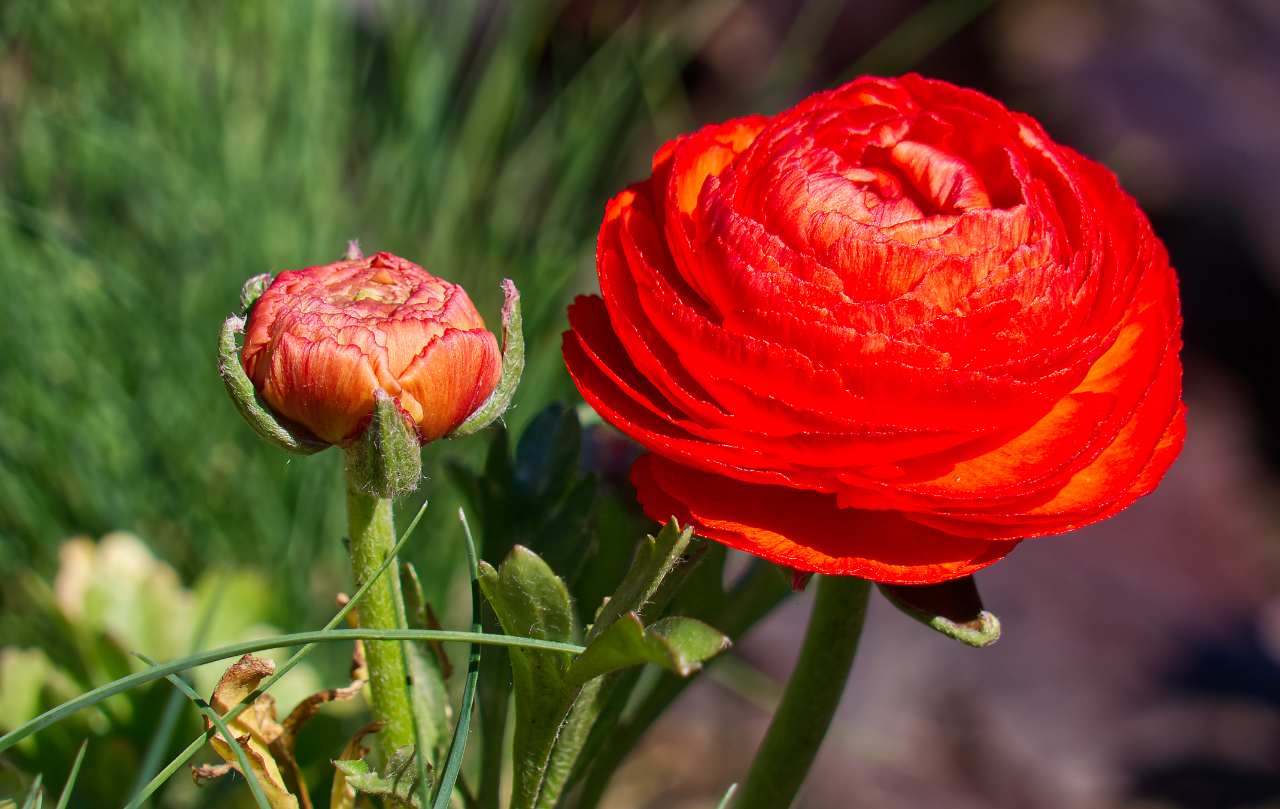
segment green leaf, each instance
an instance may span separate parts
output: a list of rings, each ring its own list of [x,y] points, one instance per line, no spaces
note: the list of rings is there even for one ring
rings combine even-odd
[[[536,415],[525,429],[517,445],[515,454],[517,462],[514,472],[519,483],[536,498],[564,492],[575,475],[581,450],[581,427],[575,410],[561,402],[552,404]]]
[[[379,721],[368,724],[356,733],[345,746],[338,760],[334,761],[335,771],[330,793],[330,809],[354,809],[357,797],[357,789],[348,783],[346,773],[339,764],[343,762],[359,762],[360,766],[356,767],[358,774],[369,773],[369,768],[361,759],[370,752],[370,749],[362,744],[363,737],[376,731],[386,723]]]
[[[671,618],[644,629],[644,622],[661,614],[677,590],[692,573],[710,547],[704,544],[687,556],[682,553],[689,545],[689,531],[677,532],[673,524],[656,540],[650,536],[641,544],[634,564],[617,592],[601,611],[602,617],[609,606],[637,603],[640,611],[626,614],[589,642],[590,656],[586,651],[570,669],[568,688],[577,692],[550,759],[537,805],[541,809],[555,807],[602,715],[611,731],[636,680],[621,675],[621,670],[650,661],[686,677],[699,668],[702,661],[728,646],[728,639],[712,628],[691,619]],[[598,751],[603,738],[597,735],[590,752]],[[597,628],[606,627],[602,618],[597,620]],[[607,705],[615,709],[606,715]],[[615,697],[620,685],[623,692]]]
[[[633,560],[636,548],[635,538],[644,534],[643,525],[648,525],[648,517],[643,524],[633,520],[631,515],[617,497],[602,491],[595,508],[590,550],[582,562],[576,579],[570,585],[581,618],[587,622],[598,612],[605,599],[612,595],[625,576]]]
[[[534,416],[516,443],[502,424],[493,427],[482,474],[454,463],[447,467],[454,481],[478,517],[484,557],[496,561],[504,558],[519,544],[539,555],[553,570],[562,573],[573,597],[584,587],[598,586],[593,608],[624,573],[626,560],[616,576],[590,577],[583,572],[597,557],[590,552],[597,486],[594,476],[578,474],[582,429],[574,409],[556,402]],[[504,763],[502,740],[512,686],[512,675],[505,647],[492,647],[481,660],[478,689],[483,742],[478,793],[480,805],[495,805]],[[490,606],[485,606],[483,620],[486,633],[496,631],[500,623]],[[630,543],[624,540],[621,553],[630,559]]]
[[[511,648],[510,653],[516,713],[513,741],[514,781],[512,807],[532,807],[559,728],[570,707],[573,695],[566,687],[566,675],[572,661],[571,655],[562,651]],[[570,598],[565,585],[538,556],[522,546],[516,546],[497,570],[485,563],[480,564],[480,586],[506,634],[563,643],[572,638],[573,616]]]
[[[679,562],[692,537],[692,527],[687,527],[681,530],[677,522],[673,519],[665,525],[656,538],[650,535],[640,544],[634,562],[613,596],[601,607],[587,640],[587,646],[597,636],[627,613],[643,611],[667,575]]]
[[[731,645],[729,638],[708,625],[694,619],[679,617],[667,618],[646,628],[638,614],[633,612],[621,618],[591,642],[570,668],[567,680],[568,687],[575,688],[591,679],[616,670],[645,663],[653,663],[682,676],[687,676],[701,668],[703,662]]]
[[[957,641],[979,648],[991,645],[1000,638],[1001,626],[997,617],[984,609],[972,575],[936,584],[922,585],[906,585],[876,584],[888,601],[908,616]]]
[[[641,620],[648,624],[662,615],[677,593],[689,579],[709,553],[715,544],[695,537],[700,543],[695,548],[692,544],[677,558],[675,564],[666,571],[665,575],[640,609]]]
[[[417,742],[427,754],[427,760],[434,763],[441,760],[447,749],[450,731],[450,705],[445,677],[435,650],[430,643],[405,644],[406,662],[411,680],[411,696],[417,732]],[[404,561],[399,568],[408,626],[413,629],[427,629],[427,605],[423,597],[420,581],[412,564]]]
[[[577,474],[582,430],[574,410],[559,402],[538,413],[525,429],[512,456],[509,435],[501,425],[494,429],[483,474],[478,474],[457,464],[448,465],[452,478],[479,517],[483,556],[491,560],[500,560],[518,543],[542,557],[572,588],[585,559],[590,555],[591,519],[597,488],[594,476]]]
[[[250,278],[243,284],[240,295],[240,308],[242,316],[247,317],[254,303],[266,290],[270,286],[272,279],[271,273],[263,273]]]
[[[716,627],[731,638],[739,638],[791,592],[787,583],[773,571],[772,565],[753,559],[750,568],[726,592],[722,584],[727,549],[718,543],[710,543],[699,564],[690,571],[687,581],[671,601],[673,609]],[[565,792],[578,795],[576,806],[594,809],[619,765],[649,727],[693,679],[665,671],[653,688],[636,704],[628,707],[626,719],[621,719],[623,696],[634,686],[623,683],[603,709],[584,746],[585,760],[577,762],[565,785],[569,791],[583,781],[580,792]],[[610,676],[628,677],[628,672],[617,674]]]
[[[360,792],[392,798],[402,804],[421,809],[418,763],[414,746],[408,745],[399,748],[385,765],[380,773],[373,773],[363,759],[334,761],[334,765],[347,784]],[[427,766],[428,777],[434,779],[433,771]]]

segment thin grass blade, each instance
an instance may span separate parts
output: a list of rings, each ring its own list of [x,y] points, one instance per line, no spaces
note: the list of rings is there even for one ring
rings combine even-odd
[[[429,805],[424,794],[423,806],[430,805],[434,809],[447,809],[461,766],[466,744],[469,736],[469,728],[478,683],[481,654],[479,643],[472,643],[469,650],[469,665],[456,726],[445,766],[437,785],[434,799]],[[473,615],[472,620],[472,633],[481,634],[482,604],[479,582],[478,558],[472,534],[463,509],[459,507],[459,516],[462,524],[468,559],[468,573],[471,578]]]
[[[42,774],[37,773],[22,806],[22,809],[40,809],[42,801],[42,794],[41,790],[42,780]]]
[[[80,747],[72,769],[65,783],[55,809],[66,809],[67,805],[87,748],[87,738]]]
[[[215,730],[211,728],[188,745],[186,749],[176,757],[141,789],[134,796],[126,805],[125,809],[139,809],[147,802],[157,789],[171,777],[175,772],[189,761],[212,736]]]
[[[181,715],[181,709],[183,705],[183,694],[176,688],[168,697],[155,733],[149,742],[130,793],[134,796],[143,789],[159,769],[163,754],[168,747]],[[228,578],[224,575],[219,577],[212,596],[202,614],[190,648],[191,653],[197,653],[203,645],[226,588]]]
[[[242,773],[254,797],[259,809],[272,809],[242,746],[228,728],[223,718],[188,684],[177,675],[168,675],[167,679],[193,702],[198,708],[214,725],[226,740],[229,747],[234,751]],[[152,667],[158,666],[157,662],[140,653],[134,652],[137,657]]]

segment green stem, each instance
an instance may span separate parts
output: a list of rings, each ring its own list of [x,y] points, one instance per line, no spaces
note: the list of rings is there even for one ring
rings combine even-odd
[[[810,768],[828,729],[849,675],[865,617],[870,587],[870,581],[850,576],[819,576],[816,596],[799,659],[745,781],[736,809],[789,809]]]
[[[369,642],[364,645],[369,673],[373,712],[376,718],[387,723],[378,733],[382,756],[388,759],[399,747],[414,743],[413,711],[407,682],[404,652],[400,642]],[[394,548],[396,541],[391,500],[372,496],[362,491],[349,474],[347,481],[347,500],[351,558],[357,587],[373,576]],[[398,575],[387,575],[379,578],[366,594],[358,609],[359,625],[367,629],[406,629],[402,594]],[[391,569],[399,569],[393,559]]]

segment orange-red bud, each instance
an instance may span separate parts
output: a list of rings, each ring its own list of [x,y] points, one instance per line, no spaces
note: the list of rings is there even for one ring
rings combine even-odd
[[[487,399],[499,381],[502,366],[497,343],[462,287],[432,276],[417,265],[385,252],[370,256],[279,274],[252,307],[241,356],[243,366],[259,395],[274,411],[331,444],[346,444],[356,439],[374,409],[376,392],[381,389],[396,400],[405,415],[413,421],[423,444],[440,438],[459,425]]]

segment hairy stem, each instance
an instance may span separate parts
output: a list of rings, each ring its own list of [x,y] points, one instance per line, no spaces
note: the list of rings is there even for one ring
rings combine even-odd
[[[849,576],[819,576],[817,584],[817,593],[799,659],[745,781],[736,809],[789,809],[810,768],[828,729],[849,675],[865,617],[870,587],[870,581]]]
[[[400,747],[414,742],[412,705],[408,688],[404,652],[400,642],[370,642],[365,644],[374,716],[387,724],[378,732],[381,754],[385,760]],[[363,491],[347,477],[347,500],[351,558],[357,587],[373,575],[393,548],[396,540],[391,499],[373,497]],[[397,575],[383,575],[369,590],[359,605],[358,614],[360,627],[370,629],[405,629],[406,625],[400,581]],[[399,570],[394,560],[389,569]]]

